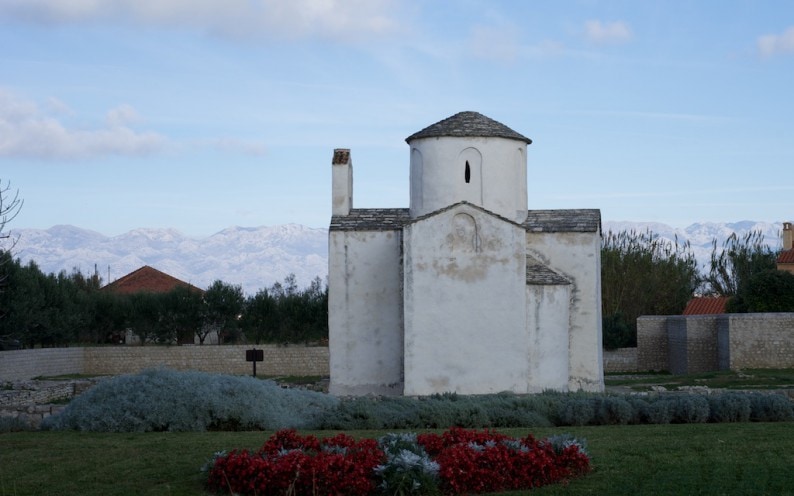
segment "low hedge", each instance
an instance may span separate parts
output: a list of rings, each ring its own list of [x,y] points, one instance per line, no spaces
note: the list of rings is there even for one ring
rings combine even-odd
[[[319,430],[406,429],[448,428],[454,426],[468,428],[492,428],[685,423],[762,421],[766,422],[794,420],[794,403],[781,394],[728,392],[705,395],[690,393],[666,393],[642,395],[620,395],[546,392],[534,395],[503,394],[470,396],[445,394],[419,398],[399,397],[365,397],[337,398],[323,393],[283,388],[271,381],[227,375],[157,369],[133,375],[118,376],[103,381],[73,400],[60,414],[46,418],[42,424],[42,429],[111,432],[238,430],[275,430],[287,428]]]

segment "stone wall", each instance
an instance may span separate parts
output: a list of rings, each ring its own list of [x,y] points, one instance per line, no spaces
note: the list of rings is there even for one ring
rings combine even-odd
[[[718,370],[717,357],[717,319],[713,316],[673,316],[668,319],[667,327],[668,331],[668,343],[669,371],[674,374],[690,374]]]
[[[603,354],[604,364],[604,373],[610,373],[633,372],[638,372],[638,348],[620,348],[613,350],[604,350]]]
[[[76,347],[74,348],[49,348],[21,350],[0,351],[0,382],[24,380],[40,376],[49,376],[84,373],[84,348]]]
[[[637,319],[637,331],[638,335],[637,344],[637,370],[642,371],[667,371],[669,368],[669,343],[667,329],[667,323],[668,317],[664,316],[642,316]]]
[[[732,314],[689,316],[646,316],[638,318],[638,349],[637,370],[669,371],[675,374],[687,374],[721,370],[733,370],[753,368],[794,368],[794,313],[764,313],[760,314]]]
[[[194,370],[242,375],[252,373],[252,362],[245,362],[245,352],[251,345],[189,346],[125,346],[57,348],[5,351],[0,352],[0,382],[24,380],[40,376],[53,376],[69,374],[112,375],[138,372],[147,368],[164,367],[180,370]],[[319,347],[262,345],[255,348],[263,350],[264,362],[257,362],[257,376],[325,376],[329,374],[328,347]]]
[[[724,324],[719,328],[724,343],[720,350],[719,356],[721,364],[730,369],[773,368],[783,368],[794,367],[794,313],[759,313],[757,314],[730,314],[723,317]]]

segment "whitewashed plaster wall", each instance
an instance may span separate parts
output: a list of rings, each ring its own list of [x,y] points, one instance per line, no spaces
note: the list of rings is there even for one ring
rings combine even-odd
[[[373,394],[402,395],[403,353],[401,273],[401,235],[399,231],[366,232],[332,231],[329,236],[329,313],[330,393],[337,395],[352,395]]]
[[[569,385],[569,333],[570,285],[526,285],[527,309],[527,321],[529,332],[530,351],[529,358],[529,393],[538,393],[548,389],[567,392]]]
[[[404,257],[405,395],[425,395],[453,391],[463,394],[481,394],[509,391],[527,393],[529,345],[525,305],[525,277],[526,271],[525,232],[522,227],[466,204],[459,204],[404,226]]]
[[[570,325],[569,338],[569,390],[600,391],[604,390],[603,375],[601,304],[600,283],[600,250],[601,244],[600,233],[544,233],[526,232],[527,252],[573,282],[571,289]]]
[[[524,222],[527,214],[527,188],[526,143],[518,140],[491,137],[485,138],[432,137],[411,140],[411,175],[410,179],[411,199],[410,211],[412,218],[420,217],[461,201],[473,203],[515,222]],[[465,181],[465,162],[469,163],[469,183]]]

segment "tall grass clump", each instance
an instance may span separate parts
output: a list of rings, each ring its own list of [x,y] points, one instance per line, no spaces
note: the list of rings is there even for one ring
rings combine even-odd
[[[317,429],[323,418],[336,409],[338,402],[336,398],[319,393],[301,390],[283,389],[273,382],[244,377],[189,371],[177,371],[165,369],[155,369],[132,375],[124,375],[104,380],[72,401],[61,414],[46,418],[42,425],[42,429],[111,432],[236,430],[274,430],[286,428]]]

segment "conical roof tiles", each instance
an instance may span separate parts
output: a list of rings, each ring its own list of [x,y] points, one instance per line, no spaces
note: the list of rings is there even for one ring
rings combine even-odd
[[[519,140],[531,145],[532,140],[520,134],[501,123],[476,112],[470,111],[464,111],[456,114],[423,129],[405,139],[409,143],[414,139],[434,137],[496,137]]]

